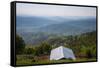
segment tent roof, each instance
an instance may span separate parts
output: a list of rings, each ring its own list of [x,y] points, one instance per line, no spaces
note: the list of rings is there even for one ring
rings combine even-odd
[[[73,51],[71,49],[63,47],[64,46],[60,46],[56,48],[51,50],[50,59],[51,60],[58,60],[64,58],[69,58],[74,60],[75,58]]]

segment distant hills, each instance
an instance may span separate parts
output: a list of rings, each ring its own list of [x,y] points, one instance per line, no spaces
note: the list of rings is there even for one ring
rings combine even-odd
[[[34,17],[36,16],[31,17],[27,17],[23,16],[24,17],[18,16],[17,17],[17,25],[16,23],[17,27],[17,34],[21,35],[24,39],[26,43],[29,43],[34,44],[38,42],[38,41],[42,41],[48,39],[48,37],[52,36],[67,35],[65,36],[72,35],[76,35],[88,32],[96,31],[96,19],[93,17],[82,17],[76,18],[72,17],[72,20],[70,16],[69,18],[67,17]]]
[[[86,20],[81,20],[71,21],[65,22],[67,21],[57,24],[47,25],[47,26],[39,28],[38,31],[41,32],[46,32],[56,34],[60,33],[59,34],[73,35],[78,34],[79,34],[87,32],[90,32],[96,30],[96,23],[95,19],[88,19]]]

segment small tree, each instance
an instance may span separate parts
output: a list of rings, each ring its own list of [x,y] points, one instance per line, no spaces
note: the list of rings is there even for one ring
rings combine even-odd
[[[22,39],[23,38],[18,35],[16,35],[16,54],[20,54],[24,53],[25,45],[24,40]]]
[[[40,45],[42,46],[43,54],[50,54],[50,52],[52,48],[52,46],[51,46],[46,42],[44,42]]]
[[[26,48],[25,51],[26,49],[26,54],[33,54],[34,55],[35,50],[32,48]]]
[[[39,46],[35,47],[35,55],[37,56],[41,55],[45,55],[50,54],[50,52],[52,48],[52,46],[51,46],[46,42],[42,42]]]

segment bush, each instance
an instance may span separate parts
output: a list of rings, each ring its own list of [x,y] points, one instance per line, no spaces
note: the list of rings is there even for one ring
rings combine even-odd
[[[87,58],[94,58],[96,54],[96,49],[97,48],[93,49],[93,46],[89,47],[85,47],[85,46],[81,48],[81,53],[80,51],[81,55],[82,55],[86,57]]]
[[[23,38],[18,35],[16,35],[16,54],[23,54],[24,52],[25,47],[25,43],[23,39],[21,39]]]
[[[35,49],[33,48],[26,48],[25,50],[25,54],[33,54],[34,56],[35,52]]]
[[[36,46],[34,50],[34,54],[37,56],[42,55],[46,55],[50,54],[50,52],[52,48],[53,47],[46,42],[42,42],[40,45]]]

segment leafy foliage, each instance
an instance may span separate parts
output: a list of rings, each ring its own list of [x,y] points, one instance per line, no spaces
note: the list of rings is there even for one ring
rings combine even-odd
[[[17,51],[18,53],[16,54],[22,54],[24,51],[24,55],[20,56],[17,56],[17,64],[39,64],[54,63],[59,63],[57,62],[61,63],[62,61],[65,62],[73,62],[88,61],[95,61],[96,59],[96,31],[94,31],[92,32],[84,33],[79,35],[75,35],[65,36],[64,35],[60,36],[52,36],[48,38],[49,39],[43,41],[36,45],[28,46],[28,44],[25,48],[25,44],[21,37],[17,36],[16,40],[18,44],[16,45],[18,46],[17,49],[18,47]],[[59,47],[60,46],[64,46],[73,50],[74,53],[77,60],[75,61],[71,61],[67,60],[69,61],[64,60],[54,61],[54,62],[49,60],[50,53],[51,49],[53,49],[57,47]],[[19,46],[22,45],[24,46]],[[47,55],[47,59],[46,57]],[[94,60],[91,60],[92,59]]]
[[[25,45],[25,43],[23,39],[21,39],[23,38],[18,35],[16,35],[16,54],[20,54],[24,53]]]
[[[96,31],[91,32],[85,33],[79,35],[75,35],[65,36],[61,35],[63,36],[53,36],[52,38],[52,36],[47,39],[48,40],[43,41],[37,45],[34,45],[34,46],[30,48],[25,48],[24,50],[26,55],[27,54],[33,54],[35,56],[45,55],[49,55],[51,50],[52,49],[53,49],[59,46],[64,46],[72,49],[75,54],[75,56],[79,58],[83,57],[90,58],[96,57]],[[25,46],[24,42],[21,37],[18,36],[17,38],[17,42],[20,42],[17,44],[18,46],[17,52],[24,52],[22,51]]]
[[[85,33],[79,35],[75,35],[65,36],[58,37],[54,38],[56,37],[48,39],[47,41],[51,46],[52,44],[52,48],[54,48],[62,45],[63,46],[67,47],[72,49],[75,54],[76,57],[81,58],[81,57],[90,58],[96,57],[96,31],[91,32]]]

